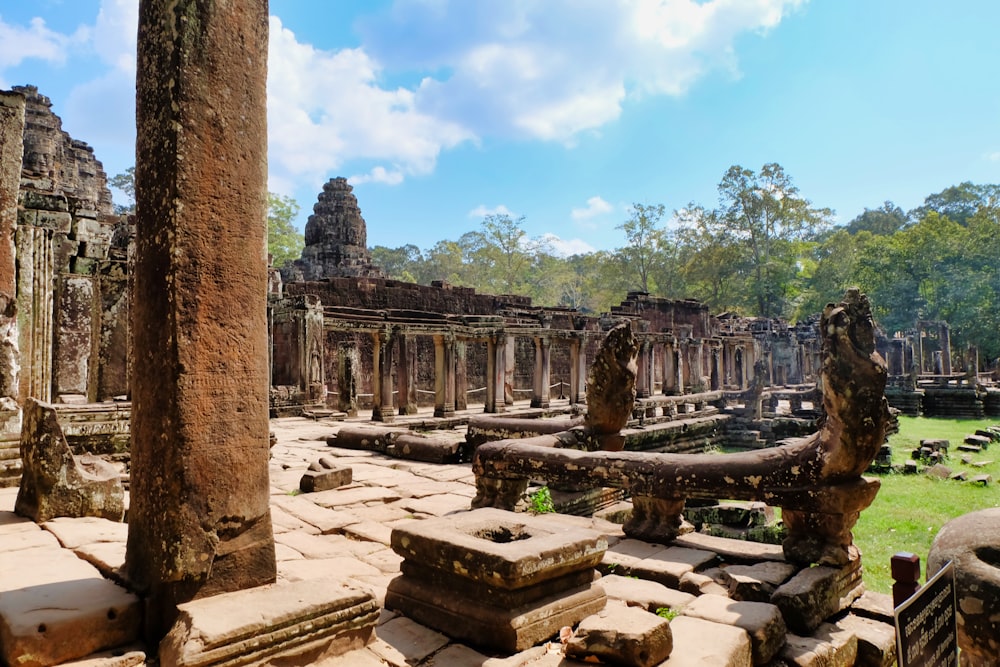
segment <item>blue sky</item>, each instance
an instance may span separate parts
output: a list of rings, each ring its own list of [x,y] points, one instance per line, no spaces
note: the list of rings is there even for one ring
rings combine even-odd
[[[269,188],[299,201],[302,227],[325,180],[340,175],[351,179],[368,225],[368,245],[428,247],[478,227],[485,213],[520,215],[530,237],[553,235],[553,248],[564,253],[621,247],[629,205],[664,203],[669,211],[693,202],[715,207],[718,182],[732,163],[755,169],[777,161],[814,205],[833,208],[841,224],[888,199],[909,210],[930,194],[963,181],[1000,183],[1000,38],[1000,1],[981,0],[272,0],[269,70]],[[0,88],[31,83],[50,98],[68,133],[92,145],[110,176],[134,163],[134,58],[137,0],[0,0]]]

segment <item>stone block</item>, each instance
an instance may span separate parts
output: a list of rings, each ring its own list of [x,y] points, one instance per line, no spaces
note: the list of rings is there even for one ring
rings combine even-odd
[[[618,600],[630,605],[639,607],[653,613],[662,608],[667,608],[679,612],[695,599],[695,595],[669,588],[658,583],[617,575],[605,575],[600,581],[609,599]]]
[[[57,232],[67,234],[71,231],[73,218],[70,213],[66,212],[39,210],[37,216],[37,218],[35,222],[36,226],[51,229]]]
[[[391,664],[417,664],[446,645],[448,641],[447,637],[405,617],[396,617],[379,626],[376,631],[377,640],[371,645],[371,650]]]
[[[784,648],[781,652],[780,658],[798,667],[852,667],[856,664],[858,649],[858,641],[853,632],[842,630],[825,623],[818,630],[814,636],[806,637],[789,634]]]
[[[336,488],[352,483],[353,473],[350,467],[334,465],[328,458],[322,457],[319,462],[310,465],[309,469],[305,472],[300,480],[299,488],[302,492],[307,493],[318,491],[324,491]]]
[[[417,435],[402,434],[386,446],[385,453],[390,456],[411,460],[432,463],[442,463],[457,462],[461,456],[461,442],[452,442],[439,438],[430,438]]]
[[[28,189],[24,189],[19,191],[18,205],[26,209],[35,209],[47,211],[52,211],[69,212],[68,199],[63,195],[47,194]]]
[[[203,598],[179,605],[178,619],[160,645],[159,654],[161,667],[189,666],[209,664],[216,666],[267,664],[307,664],[368,645],[378,618],[378,607],[371,592],[354,587],[339,579],[327,578],[299,582],[272,584]]]
[[[138,638],[142,620],[141,604],[137,597],[103,578],[96,569],[67,550],[48,546],[0,552],[0,656],[5,664],[26,667],[45,667],[81,658],[96,652],[135,642]]]
[[[595,657],[604,662],[635,667],[655,667],[670,655],[673,645],[673,640],[669,622],[665,619],[638,608],[625,606],[621,604],[609,604],[599,612],[582,620],[571,639],[565,644],[565,654],[571,658],[585,659]]]
[[[787,625],[791,631],[801,635],[809,635],[827,619],[850,606],[852,602],[865,591],[861,577],[860,557],[854,550],[852,562],[842,567],[819,566],[803,569],[791,579],[777,589],[770,601],[779,607]]]
[[[647,579],[661,583],[669,587],[678,588],[680,579],[685,573],[695,571],[715,561],[716,557],[715,553],[698,549],[693,549],[681,547],[669,547],[647,558],[640,561],[631,567],[631,574],[643,579]]]
[[[892,624],[861,617],[854,614],[849,614],[835,623],[836,627],[842,630],[850,632],[856,636],[858,644],[857,648],[856,667],[891,667],[896,664],[897,659],[895,626]]]
[[[524,650],[556,635],[563,626],[571,626],[603,608],[607,600],[604,590],[596,583],[557,593],[519,607],[496,606],[492,600],[468,598],[455,592],[402,574],[391,581],[386,591],[385,606],[397,610],[418,622],[445,633],[450,637],[476,645],[511,652]]]
[[[786,626],[779,609],[772,604],[757,602],[736,601],[725,597],[712,595],[704,595],[697,598],[682,611],[683,615],[741,628],[747,632],[751,642],[752,663],[756,665],[765,664],[775,656],[785,643]]]
[[[761,602],[769,602],[772,595],[777,588],[797,572],[798,568],[788,563],[770,562],[765,562],[754,565],[734,565],[721,569],[721,576],[727,587],[729,597],[738,600]]]
[[[710,665],[714,667],[752,667],[750,638],[744,629],[733,626],[720,624],[697,618],[682,615],[673,619],[670,623],[674,644],[670,657],[660,667],[704,667]]]
[[[713,568],[702,573],[692,572],[685,573],[681,578],[679,586],[681,591],[694,595],[712,594],[724,596],[729,596],[728,588],[722,585],[712,576],[707,573],[712,570],[720,571],[719,568]]]
[[[93,516],[120,522],[124,514],[124,491],[117,468],[98,457],[90,455],[73,456],[57,420],[55,409],[30,397],[25,403],[20,449],[24,468],[15,507],[17,513],[41,523],[60,516],[76,517]]]
[[[398,524],[393,530],[391,547],[404,559],[500,588],[516,589],[583,569],[594,568],[601,560],[607,548],[605,538],[594,531],[567,528],[559,524],[552,527],[543,515],[518,514],[491,508],[483,508],[460,514]]]

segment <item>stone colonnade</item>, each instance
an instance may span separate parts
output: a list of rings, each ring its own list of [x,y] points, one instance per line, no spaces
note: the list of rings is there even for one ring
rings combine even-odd
[[[337,408],[346,412],[356,413],[361,367],[371,368],[372,420],[391,423],[396,416],[417,413],[417,338],[433,339],[434,416],[446,418],[467,407],[466,348],[473,344],[485,344],[485,413],[500,413],[514,401],[515,345],[518,339],[529,339],[533,350],[531,407],[548,408],[550,403],[553,349],[558,346],[567,348],[569,387],[567,397],[571,405],[584,402],[588,362],[587,353],[603,336],[603,332],[505,326],[502,321],[480,328],[454,324],[427,325],[402,322],[362,324],[359,317],[352,321],[327,314],[326,331],[367,334],[372,340],[370,358],[364,359],[359,345],[343,341],[338,344]],[[743,390],[749,386],[755,362],[761,357],[756,343],[750,338],[679,339],[668,333],[637,332],[640,344],[637,396],[642,399],[659,393],[670,395],[721,389]]]

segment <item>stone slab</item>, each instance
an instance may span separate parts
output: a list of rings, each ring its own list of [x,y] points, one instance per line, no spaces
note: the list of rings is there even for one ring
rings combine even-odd
[[[397,617],[379,626],[376,630],[377,641],[372,644],[371,650],[391,664],[396,665],[409,665],[416,664],[443,647],[449,642],[448,637],[442,634],[404,617]]]
[[[716,558],[716,553],[703,550],[680,547],[668,547],[632,565],[629,573],[640,578],[658,582],[672,588],[678,588],[681,577],[686,573],[695,571],[714,562]]]
[[[97,652],[82,659],[63,663],[61,667],[138,667],[146,665],[147,657],[144,645],[137,644],[106,651]]]
[[[894,625],[858,616],[854,614],[849,614],[835,623],[836,628],[853,633],[857,639],[857,655],[855,663],[856,667],[890,667],[896,664],[897,658],[896,634]]]
[[[384,487],[370,486],[361,486],[352,488],[341,488],[310,494],[310,500],[319,506],[335,509],[348,507],[352,505],[362,504],[370,502],[391,502],[399,499],[402,495],[396,491]]]
[[[275,542],[285,545],[297,551],[307,558],[318,559],[339,557],[351,554],[347,538],[340,535],[323,535],[294,531],[275,534]]]
[[[6,664],[22,667],[41,667],[58,664],[83,657],[99,651],[134,642],[138,639],[142,615],[140,601],[133,594],[103,578],[95,568],[65,549],[39,547],[0,552],[0,655]]]
[[[343,530],[344,535],[353,539],[374,542],[388,546],[390,545],[392,528],[376,521],[364,520],[345,527]]]
[[[437,569],[501,588],[517,589],[575,571],[594,568],[601,560],[607,547],[604,536],[592,531],[554,526],[541,515],[519,514],[491,508],[485,508],[446,517],[397,524],[392,533],[392,549],[406,560],[412,560],[426,567]]]
[[[203,598],[179,605],[179,618],[159,646],[160,664],[177,666],[210,664],[217,666],[253,664],[265,658],[272,664],[310,663],[325,657],[365,646],[369,641],[378,618],[378,607],[370,592],[355,587],[336,577],[304,582],[272,584]]]
[[[673,645],[673,640],[669,621],[639,608],[626,606],[620,603],[610,603],[603,610],[582,620],[565,646],[566,657],[582,659],[596,658],[603,662],[636,667],[655,667],[670,655]]]
[[[823,621],[848,608],[865,590],[861,577],[860,558],[856,558],[850,563],[840,568],[825,566],[810,567],[802,570],[775,591],[770,601],[779,607],[787,625],[791,631],[804,636],[811,635]]]
[[[406,576],[399,576],[391,581],[386,592],[385,606],[399,611],[418,622],[445,633],[452,638],[478,646],[509,652],[521,651],[556,635],[562,627],[574,625],[584,618],[602,609],[606,603],[606,595],[599,585],[593,584],[547,597],[524,607],[506,608],[494,606],[487,600],[465,598],[452,592]]]
[[[725,562],[751,564],[765,560],[784,561],[784,554],[781,546],[777,545],[713,536],[701,533],[689,533],[678,537],[674,540],[673,545],[710,551],[719,555]]]
[[[303,473],[299,483],[299,489],[305,493],[324,491],[341,487],[352,482],[352,470],[348,467],[340,467],[338,468],[317,470],[308,470]]]
[[[331,558],[291,560],[278,562],[278,575],[280,579],[291,582],[326,578],[335,575],[341,577],[359,577],[368,575],[377,576],[382,574],[377,568],[362,562],[353,556]]]
[[[86,544],[90,544],[102,542],[119,542],[123,543],[127,540],[128,528],[127,524],[96,517],[70,518],[63,517],[53,519],[42,524],[43,528],[53,534],[64,548],[75,549]]]
[[[674,642],[674,646],[670,656],[660,667],[752,667],[750,639],[746,632],[740,628],[681,615],[673,619],[670,624]]]
[[[767,561],[753,565],[733,565],[721,569],[721,575],[726,584],[729,596],[736,600],[742,600],[760,602],[769,602],[774,591],[798,571],[797,567],[791,564],[773,561]]]
[[[438,517],[442,517],[451,514],[468,511],[471,505],[470,498],[451,494],[440,494],[419,498],[408,498],[396,503],[410,513],[419,513]]]
[[[126,553],[126,544],[122,542],[98,542],[91,544],[85,544],[73,550],[76,556],[93,565],[101,574],[105,578],[124,585],[125,583],[119,572],[124,565]]]
[[[679,612],[694,600],[695,596],[665,586],[656,582],[647,581],[619,575],[606,575],[599,580],[609,599],[619,600],[633,606],[642,608],[649,612],[655,613],[659,608],[667,608]]]
[[[786,627],[780,611],[776,606],[767,603],[739,601],[716,595],[704,595],[697,598],[684,608],[683,615],[741,628],[750,636],[752,660],[755,665],[765,664],[773,658],[785,643]]]
[[[814,636],[804,637],[792,634],[787,635],[787,641],[779,657],[798,667],[852,667],[856,664],[858,644],[856,636],[851,632],[840,629],[825,623],[818,630]]]
[[[360,520],[356,515],[351,512],[331,509],[318,506],[312,501],[297,496],[281,495],[271,496],[271,505],[279,507],[289,514],[304,522],[308,523],[316,527],[321,534],[329,534],[341,532],[344,527]]]

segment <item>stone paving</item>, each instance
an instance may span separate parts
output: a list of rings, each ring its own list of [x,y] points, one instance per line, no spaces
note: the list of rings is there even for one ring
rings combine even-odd
[[[272,419],[270,426],[276,437],[271,460],[271,502],[279,581],[293,582],[338,576],[371,588],[381,607],[388,583],[399,574],[401,558],[389,548],[391,530],[398,522],[436,517],[468,509],[475,490],[471,464],[430,464],[388,457],[378,453],[329,447],[326,441],[343,422],[297,418]],[[491,655],[449,640],[443,635],[383,607],[373,644],[323,663],[332,667],[391,665],[395,667],[467,666],[508,667],[560,665],[568,667],[585,664],[567,659],[557,638],[514,655]],[[100,519],[58,519],[39,528],[12,514],[17,489],[0,489],[0,553],[31,547],[36,569],[59,563],[70,550],[111,581],[125,554],[125,526]],[[608,577],[607,595],[646,608],[668,601],[682,604],[693,597],[676,590],[680,578],[700,564],[707,556],[698,550],[647,544],[623,539],[620,526],[603,520],[559,515],[568,525],[585,526],[606,534],[610,549],[604,560],[630,566],[629,576],[652,580],[640,589],[636,578]],[[663,666],[696,664],[706,651],[723,661],[715,664],[750,665],[750,642],[746,631],[695,618],[685,618],[682,632],[674,632],[674,651]],[[323,456],[353,470],[353,482],[340,488],[312,493],[299,492],[299,481],[309,465]],[[98,663],[109,667],[127,667],[141,662],[141,653],[127,653]],[[19,588],[15,572],[0,572],[0,594]],[[463,439],[464,430],[435,431],[435,437]],[[125,591],[111,585],[116,596]],[[727,651],[725,659],[713,651]]]

